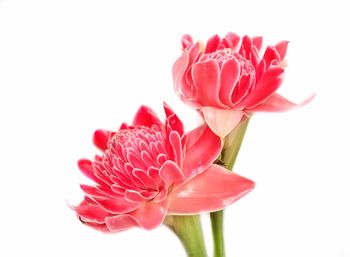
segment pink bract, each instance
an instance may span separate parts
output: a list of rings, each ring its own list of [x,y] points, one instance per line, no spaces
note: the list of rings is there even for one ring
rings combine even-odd
[[[252,181],[227,170],[213,163],[221,151],[222,141],[205,125],[193,130],[188,133],[184,133],[183,125],[177,116],[165,103],[166,122],[164,125],[150,108],[142,106],[137,113],[131,126],[123,124],[117,133],[100,129],[95,132],[93,140],[96,146],[103,152],[92,161],[85,159],[79,161],[78,166],[85,176],[94,181],[96,185],[80,185],[85,194],[84,200],[77,206],[73,207],[79,218],[85,225],[104,232],[118,232],[134,227],[139,227],[149,230],[162,224],[166,215],[188,215],[219,210],[224,208],[252,190],[255,185]]]
[[[273,46],[268,46],[262,56],[258,55],[262,46],[262,37],[251,37],[245,36],[241,39],[238,35],[230,32],[222,40],[217,34],[210,38],[205,46],[199,43],[194,43],[190,35],[184,35],[182,39],[183,52],[173,66],[173,75],[175,91],[184,102],[200,110],[210,128],[221,137],[226,136],[240,121],[244,116],[248,116],[252,113],[261,111],[270,112],[283,112],[303,105],[311,101],[314,94],[300,104],[292,103],[280,95],[276,91],[281,85],[284,77],[285,65],[284,59],[287,51],[288,41],[282,41]]]

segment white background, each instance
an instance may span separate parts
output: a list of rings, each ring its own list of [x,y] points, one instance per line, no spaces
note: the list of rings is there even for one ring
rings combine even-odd
[[[78,184],[85,181],[75,165],[80,157],[91,157],[97,152],[91,144],[91,134],[97,128],[117,129],[122,121],[129,121],[140,104],[150,105],[162,116],[162,100],[167,101],[179,114],[190,130],[199,120],[195,112],[183,105],[175,96],[172,89],[171,66],[180,53],[180,39],[182,34],[191,33],[195,38],[204,40],[217,32],[223,36],[230,30],[240,34],[263,35],[266,43],[272,44],[283,39],[290,40],[287,73],[281,93],[298,102],[312,92],[318,92],[317,98],[305,108],[282,114],[259,114],[254,117],[249,127],[235,170],[256,181],[257,187],[252,193],[229,208],[226,213],[226,230],[227,256],[244,257],[266,256],[273,257],[350,257],[350,229],[349,100],[349,31],[347,25],[350,21],[347,1],[221,1],[126,1],[28,0],[24,1],[0,0],[0,184],[0,237],[0,256],[182,256],[186,256],[177,240],[164,226],[150,232],[136,229],[118,234],[105,235],[82,226],[73,213],[66,205],[65,200],[75,203],[82,197]],[[210,234],[208,217],[204,216],[204,225],[209,245]]]

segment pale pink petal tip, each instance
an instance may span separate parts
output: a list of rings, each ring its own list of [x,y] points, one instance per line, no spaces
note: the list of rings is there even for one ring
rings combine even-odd
[[[212,107],[208,106],[210,107],[204,107],[201,109],[205,120],[208,125],[213,132],[220,137],[223,138],[228,134],[238,125],[242,118],[245,114],[243,111],[229,110]]]

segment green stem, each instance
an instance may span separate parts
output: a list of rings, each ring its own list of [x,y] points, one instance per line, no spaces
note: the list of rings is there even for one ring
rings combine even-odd
[[[249,117],[243,121],[233,130],[225,137],[224,141],[224,145],[219,159],[218,158],[219,163],[228,169],[232,170],[238,155],[249,121]],[[223,210],[211,213],[210,214],[211,222],[214,247],[214,257],[225,257],[224,233],[223,229],[223,225],[224,211]]]
[[[167,216],[165,222],[165,223],[178,237],[182,243],[186,251],[188,257],[207,257],[204,239],[199,215],[194,215],[192,216]]]

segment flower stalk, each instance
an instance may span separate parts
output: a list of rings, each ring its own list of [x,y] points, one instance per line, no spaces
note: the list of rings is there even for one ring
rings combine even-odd
[[[188,257],[207,257],[207,253],[206,251],[204,239],[199,215],[192,215],[190,216],[167,216],[165,222],[166,225],[177,235],[184,247],[186,251]]]
[[[223,149],[217,163],[225,167],[230,170],[232,170],[236,160],[249,122],[249,118],[245,118],[242,122],[225,137]],[[211,223],[212,229],[214,257],[225,257],[224,231],[223,228],[224,211],[223,210],[219,211],[210,213]]]

